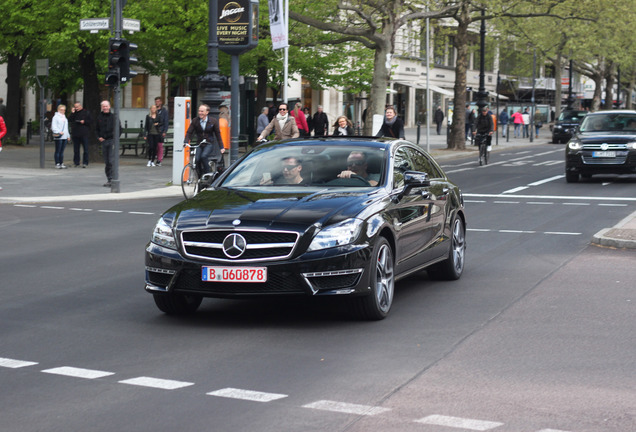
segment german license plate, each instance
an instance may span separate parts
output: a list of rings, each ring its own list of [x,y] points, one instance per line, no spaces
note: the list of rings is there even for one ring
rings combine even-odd
[[[262,283],[267,281],[267,267],[232,267],[210,266],[202,266],[202,281],[209,282],[223,282],[256,283]]]
[[[593,153],[593,157],[613,158],[617,157],[616,156],[616,152],[614,151],[594,151]]]

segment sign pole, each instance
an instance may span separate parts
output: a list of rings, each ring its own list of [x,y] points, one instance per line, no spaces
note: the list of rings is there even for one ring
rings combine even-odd
[[[44,123],[46,106],[44,85],[46,82],[46,77],[48,77],[49,63],[49,59],[36,59],[36,79],[40,88],[40,101],[41,105],[40,110],[40,168],[45,168],[45,130]],[[44,76],[44,84],[39,80],[39,76]]]

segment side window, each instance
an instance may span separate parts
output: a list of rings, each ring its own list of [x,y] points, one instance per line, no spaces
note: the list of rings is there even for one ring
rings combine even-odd
[[[414,170],[427,173],[431,179],[434,178],[439,178],[443,177],[441,172],[438,168],[436,164],[428,156],[423,153],[409,147],[407,150],[412,161],[414,166]]]
[[[404,172],[410,170],[414,169],[407,151],[406,152],[407,148],[401,147],[395,152],[393,166],[393,189],[404,187]]]

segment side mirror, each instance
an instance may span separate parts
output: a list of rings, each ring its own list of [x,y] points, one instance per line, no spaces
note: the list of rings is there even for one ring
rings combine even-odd
[[[201,188],[203,189],[209,187],[218,176],[219,175],[218,171],[214,171],[216,172],[207,173],[203,175],[200,182],[201,182]]]
[[[426,173],[414,171],[405,171],[404,174],[404,186],[401,192],[395,197],[399,200],[409,193],[414,188],[429,187],[431,183],[430,182],[428,174]]]

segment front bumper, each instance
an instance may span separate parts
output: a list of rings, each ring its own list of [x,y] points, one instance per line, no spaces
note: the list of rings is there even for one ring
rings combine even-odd
[[[577,172],[583,174],[600,174],[604,173],[611,174],[632,174],[636,173],[636,152],[626,150],[616,151],[616,157],[606,158],[594,158],[592,150],[580,150],[578,151],[569,151],[566,155],[566,171],[571,172]]]
[[[208,297],[225,298],[278,295],[312,295],[365,294],[369,292],[369,283],[371,247],[367,244],[351,245],[303,254],[296,258],[282,261],[258,262],[252,265],[258,267],[267,267],[267,281],[263,283],[219,282],[210,282],[202,281],[202,267],[211,265],[247,267],[251,265],[245,262],[237,263],[186,260],[176,251],[164,248],[153,243],[149,243],[146,248],[145,263],[145,290],[153,294],[170,293],[170,292]]]

